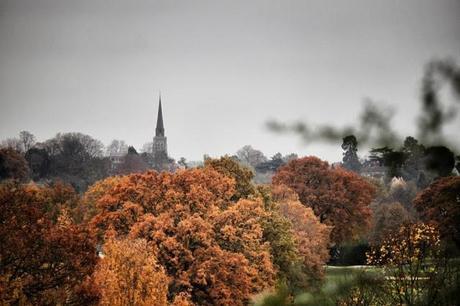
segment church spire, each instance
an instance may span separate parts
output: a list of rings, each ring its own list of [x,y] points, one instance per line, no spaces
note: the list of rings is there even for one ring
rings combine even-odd
[[[159,103],[157,119],[156,132],[156,136],[159,136],[164,137],[164,129],[162,112],[161,97],[161,92],[159,98]]]

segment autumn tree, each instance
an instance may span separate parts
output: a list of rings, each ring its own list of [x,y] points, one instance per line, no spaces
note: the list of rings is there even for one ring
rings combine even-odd
[[[95,273],[95,281],[101,292],[101,296],[100,305],[112,305],[116,306],[133,305],[159,305],[157,306],[167,305],[167,299],[168,279],[160,265],[158,264],[154,254],[147,244],[146,240],[138,239],[136,240],[111,238],[106,241],[103,248],[103,257],[98,264]]]
[[[209,167],[201,169],[180,170],[173,174],[165,172],[159,173],[153,171],[121,177],[117,180],[100,185],[104,191],[99,193],[90,187],[91,199],[95,202],[97,214],[93,217],[90,223],[93,230],[101,240],[108,228],[113,228],[119,237],[129,237],[133,239],[145,239],[156,253],[157,261],[164,269],[170,280],[168,287],[168,297],[170,301],[181,299],[188,295],[190,301],[199,305],[242,305],[247,303],[251,295],[271,286],[274,281],[275,271],[270,258],[269,245],[263,241],[262,219],[264,215],[263,202],[257,199],[241,199],[238,203],[233,199],[236,191],[234,179],[222,175]]]
[[[445,297],[440,294],[443,290],[445,286],[452,286],[452,282],[458,286],[458,275],[452,279],[451,270],[443,256],[440,241],[439,233],[435,226],[422,223],[407,223],[400,226],[399,230],[388,236],[381,245],[373,248],[368,254],[368,264],[380,266],[384,275],[386,280],[381,288],[384,291],[389,303],[400,305],[454,305],[449,302],[442,301]]]
[[[13,149],[9,148],[0,148],[0,181],[6,179],[13,179],[24,180],[27,178],[29,171],[26,161],[22,155]]]
[[[48,206],[59,204],[61,192],[57,191],[52,195],[53,188],[41,187],[34,185],[23,185],[13,182],[8,182],[0,185],[0,298],[3,304],[16,304],[28,303],[38,305],[61,304],[65,303],[81,305],[87,305],[97,301],[97,293],[89,290],[90,286],[85,286],[86,282],[93,271],[97,259],[95,245],[87,230],[75,224],[64,209],[54,223],[48,211]],[[53,200],[55,203],[46,203]]]
[[[82,202],[83,202],[82,208],[83,222],[87,223],[96,215],[100,213],[102,210],[97,203],[101,197],[108,194],[110,190],[124,180],[124,177],[118,176],[112,176],[102,180],[98,181],[89,187],[83,196]]]
[[[347,171],[342,168],[331,168],[328,163],[315,157],[304,157],[304,158],[293,160],[279,169],[273,178],[273,185],[285,185],[292,189],[298,194],[300,202],[306,206],[311,207],[322,223],[333,227],[331,235],[331,241],[336,244],[356,239],[361,235],[369,228],[371,213],[369,206],[375,194],[375,187],[358,175],[352,172]]]
[[[304,283],[303,287],[317,285],[318,281],[322,279],[324,275],[324,266],[329,258],[329,239],[332,228],[324,224],[320,223],[319,219],[315,215],[312,209],[300,203],[298,196],[294,191],[284,186],[277,185],[272,188],[273,198],[277,204],[277,208],[282,215],[291,222],[298,258],[301,264],[300,270],[307,277],[302,280]],[[302,287],[297,284],[297,287]]]
[[[241,198],[246,198],[255,193],[254,187],[251,181],[254,176],[253,172],[249,169],[245,167],[240,165],[237,161],[227,155],[218,159],[210,159],[212,158],[205,159],[204,165],[215,170],[223,175],[234,179],[236,183],[236,191],[233,197],[234,200],[237,200]]]
[[[434,222],[439,229],[441,236],[441,238],[453,241],[458,246],[460,246],[460,176],[450,176],[452,177],[440,178],[418,194],[414,201],[414,204],[422,219],[427,222]]]

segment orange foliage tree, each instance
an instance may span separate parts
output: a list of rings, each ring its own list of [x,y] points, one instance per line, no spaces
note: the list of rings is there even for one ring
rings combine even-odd
[[[26,304],[30,303],[35,305],[69,303],[85,305],[91,304],[97,301],[97,292],[86,286],[88,278],[92,273],[97,261],[95,245],[88,232],[84,229],[74,224],[65,210],[61,212],[54,223],[49,212],[49,207],[58,206],[68,200],[62,190],[49,187],[41,187],[34,185],[23,185],[13,182],[0,184],[0,296],[1,304]]]
[[[446,262],[442,256],[439,234],[438,230],[432,225],[420,223],[407,223],[402,225],[398,231],[389,235],[380,246],[374,247],[367,255],[367,260],[368,264],[381,266],[386,280],[382,288],[386,296],[393,304],[402,305],[446,305],[442,302],[439,302],[440,294],[444,286],[448,284],[447,280],[450,269],[446,266]]]
[[[308,278],[303,272],[297,250],[291,222],[281,214],[277,206],[273,201],[268,186],[256,186],[252,183],[253,173],[247,168],[231,157],[225,156],[218,159],[207,159],[205,165],[234,180],[236,188],[236,192],[232,199],[248,198],[252,199],[257,198],[262,199],[264,204],[264,211],[262,220],[263,236],[263,241],[269,244],[272,261],[277,271],[277,279],[286,283],[291,290],[295,290],[310,285],[306,278]],[[237,209],[247,211],[247,207],[241,207]],[[251,203],[246,200],[241,203]]]
[[[327,162],[315,157],[304,157],[304,158],[293,160],[279,169],[273,178],[273,185],[285,185],[292,189],[298,194],[300,202],[304,205],[311,207],[322,223],[332,226],[331,241],[336,244],[356,239],[369,228],[371,213],[369,206],[375,194],[375,187],[358,175],[340,168],[331,168]]]
[[[191,302],[201,305],[242,305],[247,303],[251,295],[273,285],[275,272],[270,259],[269,245],[263,242],[261,220],[264,215],[262,200],[243,200],[236,202],[232,200],[235,194],[235,181],[209,168],[177,171],[175,174],[150,172],[125,176],[115,180],[110,184],[102,183],[105,191],[91,196],[98,212],[90,222],[91,228],[101,239],[108,228],[113,228],[119,237],[128,236],[133,239],[142,238],[147,240],[158,261],[170,278],[168,290],[168,298],[171,302],[176,297],[188,297]]]
[[[281,196],[282,192],[277,187],[273,199],[268,186],[254,186],[251,180],[253,176],[252,172],[228,156],[217,159],[210,159],[206,160],[206,166],[214,169],[222,174],[235,180],[238,198],[259,198],[263,199],[265,211],[262,224],[263,230],[263,239],[269,244],[273,262],[278,271],[278,278],[287,284],[290,290],[305,289],[317,284],[323,275],[322,267],[328,258],[328,248],[330,229],[325,225],[321,224],[310,209],[302,206],[294,192],[285,188],[283,190],[288,191],[289,196],[285,197]],[[237,210],[242,211],[248,208],[241,205]],[[296,213],[300,215],[294,217]]]
[[[88,190],[83,194],[82,201],[84,204],[81,209],[83,217],[83,221],[86,223],[92,220],[93,217],[100,213],[100,211],[97,205],[97,201],[104,195],[108,194],[109,189],[116,185],[124,179],[120,176],[112,176],[96,182],[88,188]]]
[[[434,222],[439,229],[442,239],[446,239],[455,242],[457,246],[460,246],[460,176],[453,176],[439,179],[418,194],[414,201],[414,205],[423,220],[427,222]]]
[[[302,264],[302,269],[308,278],[307,283],[313,284],[324,276],[324,266],[329,258],[329,240],[331,227],[319,222],[312,209],[303,205],[300,202],[296,193],[285,186],[277,185],[272,188],[273,199],[278,203],[278,209],[282,215],[291,222],[296,244],[297,251]]]
[[[103,257],[98,264],[94,277],[101,293],[100,305],[111,305],[115,306],[134,305],[167,305],[167,299],[168,279],[145,240],[116,239],[112,238],[107,240],[103,248]]]

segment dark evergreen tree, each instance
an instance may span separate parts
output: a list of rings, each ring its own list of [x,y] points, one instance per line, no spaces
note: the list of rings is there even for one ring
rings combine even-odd
[[[401,151],[395,151],[394,149],[387,147],[380,148],[375,148],[370,151],[371,154],[369,158],[371,161],[375,161],[386,168],[386,179],[389,180],[394,177],[402,177],[402,173],[401,169],[405,161],[405,154]]]
[[[362,166],[360,162],[357,154],[358,148],[358,143],[356,138],[354,135],[350,135],[343,138],[342,149],[344,150],[342,162],[344,167],[349,170],[359,173]]]

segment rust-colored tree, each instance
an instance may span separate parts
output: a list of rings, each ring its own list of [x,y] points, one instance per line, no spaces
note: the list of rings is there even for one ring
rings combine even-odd
[[[415,207],[419,213],[421,218],[426,222],[434,222],[440,232],[441,238],[453,241],[460,248],[460,176],[453,176],[438,179],[432,184],[418,194],[414,201]]]
[[[235,180],[224,176],[209,167],[201,169],[182,170],[175,173],[158,173],[153,171],[125,176],[110,184],[103,183],[105,192],[91,195],[98,212],[90,224],[95,233],[102,239],[108,228],[113,228],[119,237],[127,236],[133,239],[146,239],[160,264],[170,279],[168,290],[168,300],[182,301],[186,300],[199,305],[242,305],[247,303],[251,295],[273,285],[275,272],[270,259],[269,246],[263,242],[261,222],[264,213],[262,200],[245,200],[238,202],[231,200],[235,194]]]
[[[29,173],[29,169],[27,163],[23,156],[17,151],[11,148],[0,148],[0,181],[6,179],[12,179],[25,180]]]
[[[311,207],[322,223],[333,227],[331,235],[331,241],[336,244],[356,239],[361,235],[369,228],[371,213],[369,206],[375,193],[375,187],[358,175],[340,168],[331,168],[328,163],[315,157],[304,157],[304,158],[293,160],[279,169],[273,178],[273,185],[285,185],[292,189],[298,194],[300,202],[304,205]]]
[[[155,305],[162,306],[167,305],[167,301],[168,279],[162,268],[158,263],[151,249],[145,240],[139,239],[135,240],[125,239],[116,239],[112,238],[105,242],[103,249],[103,257],[100,261],[95,272],[95,281],[99,288],[101,293],[100,305],[111,305],[115,306],[136,305]]]
[[[28,303],[36,305],[62,304],[67,303],[86,305],[97,302],[97,292],[90,290],[86,283],[93,270],[97,260],[95,245],[86,230],[74,224],[66,211],[62,212],[54,224],[47,210],[47,204],[44,199],[57,199],[56,194],[54,189],[32,185],[23,185],[13,182],[8,182],[0,185],[0,294],[1,304],[15,304]]]

